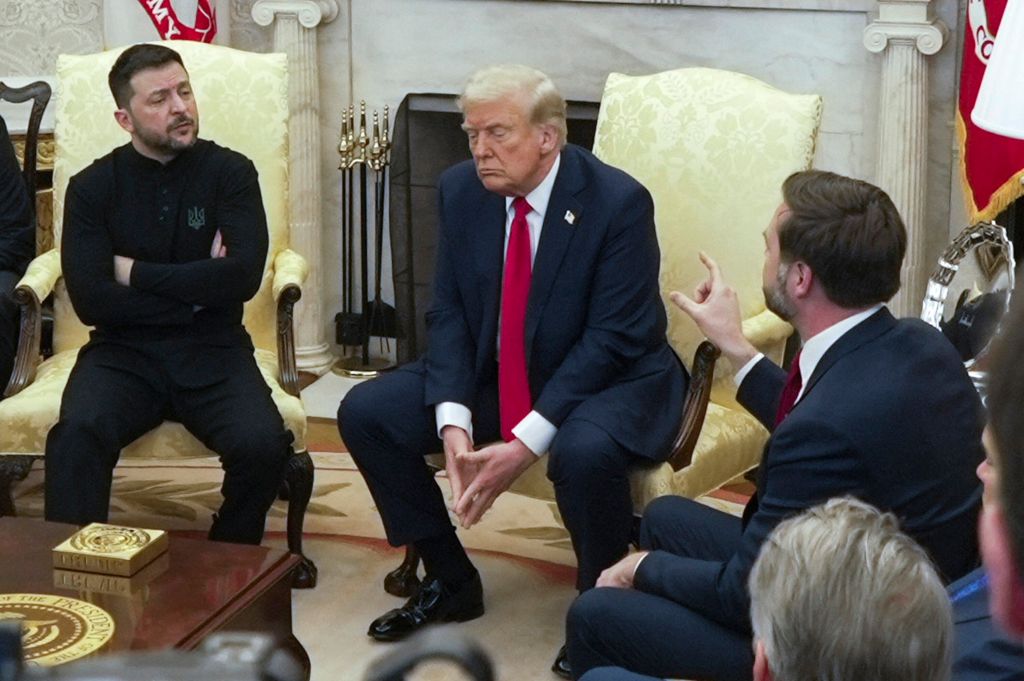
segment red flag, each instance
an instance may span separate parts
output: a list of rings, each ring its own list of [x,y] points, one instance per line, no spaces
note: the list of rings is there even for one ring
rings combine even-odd
[[[1019,197],[1024,195],[1024,186],[1020,183],[1024,175],[1024,141],[1001,136],[978,128],[970,119],[992,47],[1008,0],[969,0],[967,12],[967,29],[965,33],[957,121],[957,130],[960,142],[961,177],[965,195],[965,201],[970,222],[993,219]]]
[[[152,21],[162,39],[167,40],[190,40],[209,43],[213,41],[217,31],[216,14],[211,5],[211,0],[197,0],[195,19],[195,25],[190,26],[182,22],[177,15],[170,0],[137,0]]]

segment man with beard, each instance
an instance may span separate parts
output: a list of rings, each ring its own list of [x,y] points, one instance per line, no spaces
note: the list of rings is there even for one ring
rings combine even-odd
[[[740,519],[680,497],[661,497],[646,508],[641,531],[641,548],[601,574],[597,588],[579,596],[568,614],[568,651],[571,670],[579,675],[595,667],[616,666],[663,678],[750,679],[753,663],[748,575],[763,541],[780,521],[835,496],[851,495],[896,515],[905,531],[927,550],[945,581],[961,577],[973,567],[977,554],[976,525],[982,492],[972,470],[982,461],[980,401],[953,347],[938,331],[916,319],[895,320],[883,304],[897,292],[907,234],[888,195],[868,183],[820,171],[795,173],[783,184],[783,200],[765,233],[764,291],[769,308],[792,323],[804,343],[788,375],[761,354],[743,337],[736,296],[711,258],[701,255],[710,275],[691,298],[674,291],[672,299],[722,351],[737,371],[738,400],[772,432],[759,469],[757,490]]]
[[[107,519],[112,472],[122,448],[166,419],[177,420],[220,457],[224,468],[223,503],[210,531],[211,539],[257,544],[262,540],[266,513],[280,484],[292,434],[287,431],[255,362],[252,342],[242,324],[243,303],[259,290],[268,247],[267,225],[255,166],[248,158],[198,137],[198,113],[188,76],[179,54],[163,46],[142,44],[123,51],[109,73],[109,85],[118,109],[113,116],[132,139],[71,178],[66,194],[62,255],[63,274],[74,309],[84,323],[94,326],[89,343],[81,349],[63,395],[60,418],[48,436],[46,451],[46,519],[78,524]]]

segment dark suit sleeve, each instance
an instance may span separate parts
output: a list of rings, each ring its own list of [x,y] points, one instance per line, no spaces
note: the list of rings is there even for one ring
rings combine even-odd
[[[465,313],[465,307],[457,277],[460,267],[465,267],[464,248],[448,220],[445,204],[445,183],[442,179],[439,191],[440,221],[435,273],[433,283],[433,298],[425,317],[429,342],[426,354],[426,372],[425,405],[432,405],[448,401],[470,406],[475,400],[473,365],[476,353],[476,345],[470,332]]]
[[[583,333],[535,400],[534,409],[558,427],[580,403],[608,387],[640,358],[664,343],[664,313],[658,294],[658,278],[660,254],[655,231],[653,202],[648,192],[637,184],[623,203],[619,213],[611,218],[607,234],[593,278]]]
[[[749,598],[747,578],[763,542],[779,522],[835,495],[862,496],[863,492],[853,484],[866,476],[856,471],[860,457],[846,437],[826,422],[805,420],[796,427],[781,427],[774,437],[765,460],[764,489],[759,490],[759,507],[744,530],[739,550],[726,562],[696,560],[661,551],[651,552],[641,563],[635,577],[635,588],[670,599],[713,620],[734,628],[749,629]]]
[[[0,270],[12,271],[21,274],[33,256],[35,248],[34,227],[31,218],[31,204],[5,122],[0,117]]]
[[[131,284],[134,288],[184,303],[205,307],[215,307],[244,302],[253,297],[260,286],[268,248],[267,224],[256,170],[251,161],[239,159],[238,165],[228,164],[221,174],[222,190],[217,194],[216,219],[228,254],[222,258],[209,258],[183,263],[157,263],[136,261],[132,267]]]
[[[79,182],[72,178],[66,191],[64,226],[61,248],[62,271],[75,312],[85,324],[105,326],[146,325],[181,325],[191,323],[193,314],[192,306],[118,284],[114,279],[112,246],[107,228],[101,199],[84,191]]]
[[[737,401],[762,423],[770,432],[775,426],[775,420],[782,391],[786,381],[786,372],[771,361],[765,357],[759,360],[743,380],[737,391]]]

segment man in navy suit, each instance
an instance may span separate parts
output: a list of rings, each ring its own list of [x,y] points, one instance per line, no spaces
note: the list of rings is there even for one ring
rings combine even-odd
[[[581,595],[571,608],[567,622],[569,662],[576,675],[598,666],[618,666],[656,676],[710,679],[750,679],[753,659],[747,578],[762,542],[781,520],[834,496],[852,495],[897,516],[903,529],[928,551],[945,580],[959,578],[974,566],[977,554],[976,525],[982,490],[972,472],[982,459],[980,402],[954,348],[938,331],[917,320],[896,320],[883,305],[897,290],[907,234],[889,196],[871,184],[816,170],[792,175],[783,185],[783,201],[765,233],[764,289],[768,307],[793,324],[804,343],[789,375],[764,357],[742,336],[738,303],[714,261],[702,255],[711,275],[691,299],[675,291],[673,301],[693,318],[737,370],[738,400],[772,432],[762,459],[756,493],[741,520],[680,497],[659,497],[644,511],[640,552],[631,554],[601,575],[597,588]]]
[[[750,574],[751,617],[754,633],[753,681],[805,681],[813,679],[836,681],[943,681],[949,678],[949,661],[954,641],[950,602],[931,561],[919,545],[899,530],[897,518],[853,498],[834,498],[780,523],[764,542]],[[658,681],[654,678],[614,667],[588,670],[581,681]]]
[[[658,289],[659,256],[651,196],[639,183],[578,147],[565,144],[565,102],[545,74],[524,66],[486,68],[471,77],[459,101],[474,161],[451,167],[439,181],[440,226],[433,302],[427,314],[429,342],[425,358],[352,389],[339,407],[339,429],[372,493],[391,545],[413,544],[423,556],[427,577],[408,603],[372,622],[368,634],[379,640],[399,640],[430,622],[474,619],[484,613],[480,577],[457,538],[440,491],[425,464],[424,455],[443,446],[454,511],[464,528],[475,524],[500,493],[542,454],[549,453],[548,474],[578,559],[578,589],[592,588],[599,573],[627,552],[632,516],[628,471],[631,463],[665,459],[679,426],[688,377],[666,340],[666,314]]]

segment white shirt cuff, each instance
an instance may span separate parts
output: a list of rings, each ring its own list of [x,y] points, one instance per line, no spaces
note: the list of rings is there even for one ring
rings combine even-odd
[[[547,452],[557,432],[557,428],[536,411],[532,411],[512,429],[512,434],[517,438],[537,456],[541,456]]]
[[[472,415],[470,410],[464,405],[454,402],[442,402],[435,405],[435,415],[438,438],[442,438],[442,431],[444,427],[450,425],[459,427],[466,431],[472,443],[473,439]]]
[[[636,575],[642,562],[647,558],[650,552],[646,550],[640,557],[634,567],[633,572],[631,577],[631,581],[634,585],[636,580]]]
[[[756,364],[765,357],[764,353],[759,353],[750,360],[738,371],[736,373],[733,378],[734,383],[738,388],[742,383],[743,381]]]

